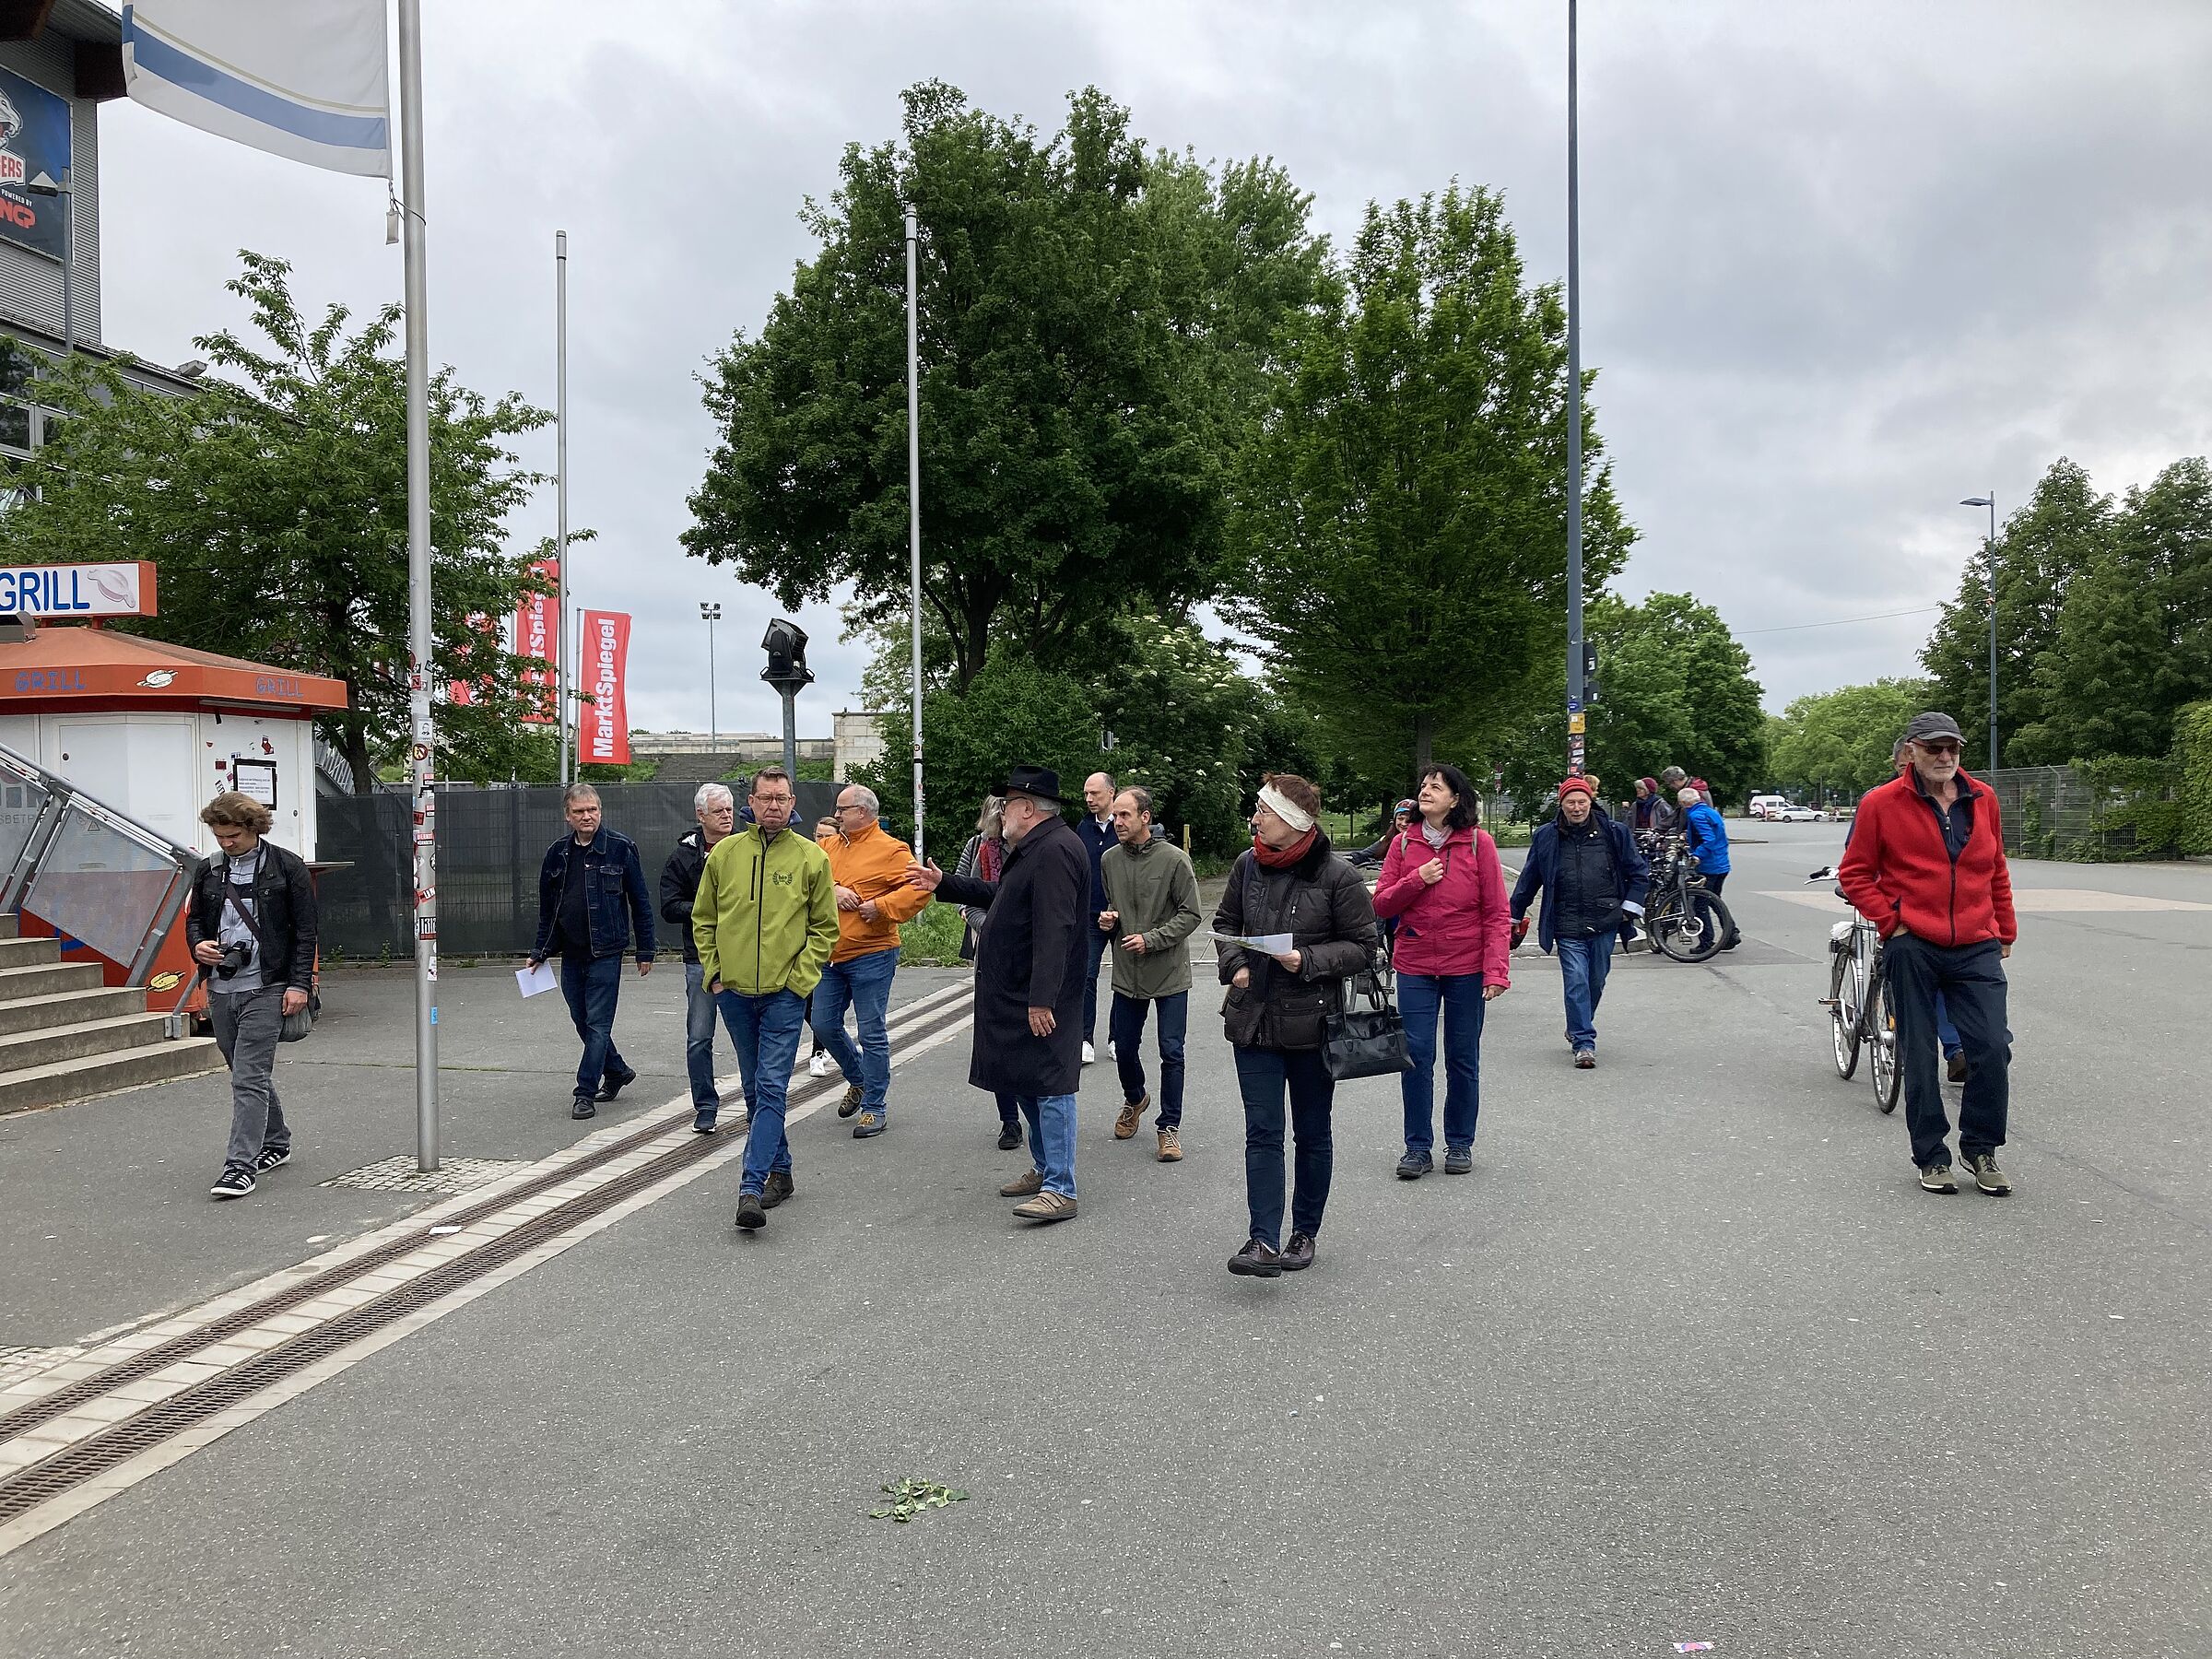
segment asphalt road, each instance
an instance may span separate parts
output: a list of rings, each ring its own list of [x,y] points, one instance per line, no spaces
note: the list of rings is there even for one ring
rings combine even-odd
[[[1728,887],[1748,942],[1710,968],[1624,960],[1600,1013],[1601,1069],[1571,1069],[1553,967],[1525,949],[1488,1021],[1476,1174],[1399,1183],[1395,1083],[1347,1085],[1337,1097],[1337,1182],[1313,1272],[1255,1282],[1222,1271],[1243,1230],[1240,1110],[1210,993],[1195,995],[1184,1164],[1109,1136],[1118,1095],[1108,1066],[1086,1074],[1077,1220],[1038,1232],[1013,1224],[994,1188],[1015,1169],[956,1042],[897,1074],[892,1133],[857,1144],[825,1112],[796,1131],[799,1194],[753,1240],[731,1230],[735,1172],[694,1183],[0,1561],[0,1652],[14,1654],[688,1654],[1641,1655],[1711,1641],[1719,1655],[2196,1654],[2212,1647],[2206,1292],[2212,1288],[2212,1133],[2203,1109],[2212,936],[2212,868],[2014,867],[2023,889],[2075,892],[2030,913],[2014,960],[2013,1199],[1928,1196],[1913,1183],[1902,1124],[1833,1075],[1821,1008],[1828,911],[1780,897],[1841,845],[1837,826],[1765,826]],[[865,1518],[879,1484],[915,1475],[974,1494],[907,1527]]]

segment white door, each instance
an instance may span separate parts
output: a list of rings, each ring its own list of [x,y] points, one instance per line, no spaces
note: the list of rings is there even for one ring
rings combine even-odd
[[[194,791],[193,721],[190,715],[121,714],[103,716],[53,716],[49,728],[49,767],[103,804],[184,847],[197,846],[196,807]]]

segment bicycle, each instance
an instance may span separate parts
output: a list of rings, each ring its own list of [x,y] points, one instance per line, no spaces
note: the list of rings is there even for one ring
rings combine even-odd
[[[1820,1001],[1830,1011],[1833,1060],[1840,1077],[1847,1082],[1854,1076],[1863,1047],[1868,1050],[1870,1076],[1878,1109],[1885,1113],[1895,1112],[1900,1086],[1894,998],[1886,972],[1881,937],[1874,924],[1854,911],[1850,920],[1835,923],[1830,934],[1830,994]],[[1808,884],[1833,881],[1833,868],[1825,868],[1807,877]]]
[[[1735,932],[1733,919],[1722,899],[1707,890],[1680,835],[1646,833],[1652,869],[1643,925],[1655,947],[1674,960],[1696,964],[1710,959]]]

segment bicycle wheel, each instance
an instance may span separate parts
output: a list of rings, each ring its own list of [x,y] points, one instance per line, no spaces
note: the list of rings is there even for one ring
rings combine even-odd
[[[1707,961],[1718,951],[1728,928],[1728,920],[1717,899],[1695,889],[1685,896],[1677,907],[1670,907],[1653,929],[1653,943],[1669,958],[1688,964]]]
[[[1855,1072],[1861,1050],[1859,1008],[1851,951],[1831,949],[1831,977],[1830,993],[1831,1035],[1835,1065],[1841,1079],[1849,1080]]]
[[[1872,1046],[1870,1073],[1878,1110],[1887,1114],[1894,1112],[1899,1100],[1900,1078],[1899,1043],[1893,995],[1888,977],[1882,977],[1871,1009],[1872,1028],[1867,1038]]]

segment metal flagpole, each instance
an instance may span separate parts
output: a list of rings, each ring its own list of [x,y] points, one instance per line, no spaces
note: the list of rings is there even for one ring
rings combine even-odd
[[[557,294],[557,449],[556,470],[557,524],[556,545],[557,582],[556,609],[557,709],[559,724],[559,779],[564,785],[571,781],[569,645],[566,597],[567,490],[567,260],[565,229],[556,236]]]
[[[425,1173],[439,1169],[437,1032],[437,931],[433,734],[430,689],[433,664],[428,398],[427,293],[419,0],[398,0],[405,273],[410,700],[414,794],[418,1166]]]
[[[1584,725],[1583,562],[1582,510],[1583,443],[1583,410],[1579,333],[1579,213],[1576,0],[1568,0],[1568,211],[1567,312],[1569,386],[1568,431],[1568,582],[1569,585],[1567,707],[1569,724],[1568,772],[1578,775],[1584,769]]]
[[[912,647],[912,720],[914,824],[913,852],[916,861],[924,860],[924,816],[922,656],[922,553],[919,458],[917,224],[915,212],[910,206],[905,215],[908,302],[907,326]]]

